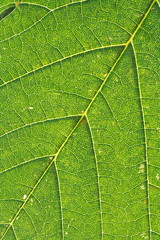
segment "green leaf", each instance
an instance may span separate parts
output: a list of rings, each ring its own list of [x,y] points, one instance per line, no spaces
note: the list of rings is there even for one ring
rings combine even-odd
[[[69,0],[27,0],[23,2],[17,2],[13,0],[1,0],[0,5],[0,88],[1,108],[0,137],[1,154],[0,167],[0,239],[7,240],[56,240],[60,239],[129,240],[160,240],[160,198],[159,117],[160,109],[159,98],[160,94],[159,87],[159,40],[160,32],[159,3],[155,0],[114,1],[100,0],[73,1]]]

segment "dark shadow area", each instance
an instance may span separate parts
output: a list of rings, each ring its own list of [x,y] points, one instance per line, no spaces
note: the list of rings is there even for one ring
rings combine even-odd
[[[12,6],[14,5],[11,6],[0,13],[0,21],[12,12],[16,7],[17,6]]]

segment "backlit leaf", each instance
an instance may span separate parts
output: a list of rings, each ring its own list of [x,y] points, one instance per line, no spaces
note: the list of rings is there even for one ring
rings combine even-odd
[[[159,117],[160,109],[159,98],[160,94],[159,87],[159,42],[160,31],[159,2],[154,0],[113,1],[105,0],[28,0],[19,2],[14,0],[0,0],[0,97],[1,101],[0,144],[1,151],[0,170],[0,239],[7,240],[59,240],[63,239],[114,240],[160,240],[160,192]]]

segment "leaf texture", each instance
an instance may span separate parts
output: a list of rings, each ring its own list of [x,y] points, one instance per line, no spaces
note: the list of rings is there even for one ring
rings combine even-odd
[[[160,187],[159,120],[160,107],[159,100],[159,39],[160,33],[159,2],[155,0],[114,1],[98,0],[71,1],[67,0],[28,0],[21,2],[6,0],[0,0],[0,71],[1,111],[0,134],[1,157],[0,164],[0,239],[7,240],[55,240],[59,239],[130,240],[160,240]]]

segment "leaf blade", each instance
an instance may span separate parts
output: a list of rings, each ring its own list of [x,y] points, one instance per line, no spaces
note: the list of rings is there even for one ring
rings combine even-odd
[[[118,134],[121,140],[121,134],[123,133],[123,141],[121,141],[121,147],[118,142],[117,135],[113,142],[116,142],[115,146],[121,154],[121,158],[123,158],[123,153],[121,152],[122,147],[125,149],[125,141],[130,143],[129,144],[133,144],[132,141],[128,140],[128,133],[129,131],[124,134],[124,132],[121,132],[122,128],[125,128],[121,114],[117,115],[116,107],[119,106],[114,104],[114,100],[117,93],[113,94],[109,99],[113,99],[108,101],[108,96],[106,93],[108,90],[108,80],[109,80],[109,85],[111,90],[113,86],[111,82],[116,71],[118,77],[122,75],[124,77],[124,72],[126,73],[126,78],[132,79],[130,83],[131,85],[136,87],[135,81],[136,78],[136,68],[135,62],[137,63],[137,59],[134,60],[135,49],[131,49],[131,44],[133,44],[133,41],[145,19],[146,19],[156,1],[153,1],[138,26],[124,46],[125,46],[108,71],[108,75],[105,74],[105,77],[101,84],[100,83],[94,94],[92,94],[92,99],[86,99],[89,103],[88,105],[85,103],[86,108],[84,110],[81,110],[81,117],[67,136],[64,141],[61,140],[62,143],[58,151],[50,155],[55,155],[54,160],[52,159],[50,163],[39,179],[36,184],[42,181],[40,181],[54,163],[56,164],[56,172],[58,177],[59,186],[57,192],[59,192],[59,201],[61,206],[58,207],[61,209],[61,225],[62,225],[61,235],[58,235],[59,238],[61,236],[62,239],[73,236],[75,233],[77,237],[81,239],[85,238],[85,236],[89,236],[90,239],[123,239],[129,234],[131,238],[136,237],[136,239],[151,238],[151,234],[153,234],[149,224],[149,236],[146,229],[148,217],[150,217],[149,211],[147,215],[146,209],[143,207],[143,203],[146,206],[146,202],[142,202],[146,193],[148,193],[148,190],[145,192],[145,186],[143,182],[145,182],[144,176],[138,177],[138,175],[136,177],[137,180],[138,181],[135,186],[132,186],[131,190],[134,190],[134,201],[139,202],[140,200],[141,204],[135,205],[135,208],[139,207],[142,210],[142,218],[138,218],[138,215],[136,216],[136,213],[132,216],[131,209],[126,214],[121,211],[124,209],[123,203],[122,205],[123,207],[120,207],[120,210],[118,206],[116,211],[114,209],[115,206],[113,206],[114,198],[112,194],[112,203],[110,204],[110,209],[106,208],[105,211],[103,210],[103,206],[105,205],[105,200],[102,201],[100,198],[102,190],[101,189],[101,181],[103,183],[103,180],[99,180],[110,173],[105,172],[102,176],[99,176],[98,164],[100,164],[96,159],[94,159],[94,166],[96,161],[96,167],[94,169],[97,170],[98,192],[95,187],[97,183],[94,183],[94,190],[92,190],[96,196],[99,196],[99,207],[96,205],[95,214],[93,214],[97,222],[97,224],[94,225],[93,222],[89,225],[82,216],[82,213],[75,214],[76,210],[72,211],[76,206],[72,206],[72,203],[78,200],[78,197],[74,196],[74,191],[70,197],[64,196],[61,196],[61,187],[63,186],[63,190],[62,193],[65,193],[66,189],[63,184],[67,180],[63,179],[64,172],[61,169],[66,168],[65,171],[68,171],[69,167],[72,169],[72,166],[65,166],[65,162],[62,157],[62,160],[59,160],[63,154],[64,149],[67,150],[66,147],[70,143],[73,149],[77,137],[80,138],[76,145],[78,146],[84,133],[87,132],[86,130],[79,130],[80,128],[86,128],[88,124],[90,122],[88,129],[90,131],[90,137],[83,137],[88,140],[90,138],[93,139],[98,139],[98,136],[95,131],[92,132],[92,127],[94,129],[96,125],[100,128],[98,130],[108,126],[109,123],[109,134],[112,129],[117,131],[118,128]],[[132,99],[132,103],[129,103],[125,106],[122,106],[123,111],[125,110],[127,115],[127,111],[129,113],[129,109],[132,108],[137,111],[136,114],[138,115],[135,117],[140,120],[137,120],[137,124],[134,131],[131,132],[133,134],[134,138],[137,137],[137,140],[135,142],[136,152],[142,154],[145,149],[141,146],[139,151],[139,146],[143,145],[143,134],[142,131],[138,132],[135,134],[134,131],[139,131],[139,128],[144,121],[141,119],[145,117],[138,114],[139,102],[134,101],[134,96],[141,99],[141,92],[139,87],[140,96],[137,95],[137,91],[133,90],[132,88],[129,89],[130,91],[127,91],[127,88],[122,88],[126,90],[126,92],[122,93],[115,98],[120,98],[118,100],[122,102],[126,99]],[[75,149],[75,155],[72,153],[74,156],[75,167],[76,161],[75,155],[78,153],[78,156],[82,154],[86,146],[90,146],[91,152],[89,157],[86,153],[86,157],[92,159],[96,151],[100,151],[100,156],[97,155],[99,158],[103,158],[103,151],[106,151],[105,159],[107,157],[109,159],[109,155],[111,151],[111,156],[114,156],[112,149],[108,149],[112,146],[110,143],[106,143],[105,147],[99,150],[94,147],[93,141],[86,142],[86,144],[81,148],[81,151],[77,150],[77,153]],[[18,211],[14,216],[5,234],[11,234],[11,229],[13,230],[16,239],[16,231],[20,237],[21,234],[18,232],[18,228],[11,227],[21,211]],[[138,173],[144,173],[144,161],[137,161],[136,170],[138,165],[139,167],[137,171],[140,171]],[[90,214],[87,214],[87,210],[93,210],[93,202],[92,205],[87,205],[85,212],[89,220],[93,221],[91,211]],[[125,184],[124,178],[125,176],[129,177],[129,171],[123,176],[120,174],[120,178],[127,190],[128,186]],[[120,223],[113,220],[117,218],[117,213],[119,218],[126,218],[126,221]],[[79,194],[90,194],[90,197],[93,195],[88,191],[85,190],[84,188],[83,191],[79,190]],[[75,181],[77,184],[81,183],[81,179],[79,177],[77,179],[71,178],[71,181]],[[120,198],[115,198],[116,201],[118,199],[118,202],[120,199],[125,201],[122,197],[125,194],[122,191]],[[95,117],[98,114],[101,115],[98,125]],[[34,223],[32,222],[32,217],[28,223],[32,223],[30,226],[26,223],[26,227],[28,225],[31,230],[31,225],[34,226]],[[118,169],[124,171],[125,167],[124,165],[124,170],[119,162]],[[55,239],[55,235],[46,235],[48,238]],[[107,182],[109,188],[109,186],[113,187],[113,181]],[[127,116],[127,124],[130,124],[130,121],[134,121]],[[143,199],[136,200],[137,193]],[[67,214],[67,209],[72,206],[72,210]],[[124,80],[120,84],[124,86],[127,85]],[[36,233],[36,228],[35,228],[35,234],[37,234],[37,239],[41,239],[41,237]],[[85,187],[85,182],[89,180],[89,176],[88,175],[83,185]],[[136,231],[133,233],[133,229],[135,229],[135,226],[137,227],[138,233]],[[105,212],[111,211],[110,215],[107,216]],[[105,190],[103,195],[105,199],[107,190]],[[107,131],[103,129],[103,133],[100,136],[102,138],[103,134]],[[103,170],[103,167],[101,168],[102,174],[104,169],[106,169],[106,164]],[[125,230],[125,226],[127,222],[128,230]],[[80,219],[83,219],[83,224],[80,224]],[[80,131],[81,134],[79,136],[74,134],[76,134]],[[115,171],[116,167],[113,167],[111,163],[112,169]],[[148,163],[146,165],[147,166],[147,176],[148,176]],[[123,68],[126,70],[123,72],[121,74],[121,71]],[[107,113],[106,118],[101,117]],[[111,220],[110,216],[112,215],[115,217]],[[142,185],[139,179],[143,179]],[[144,191],[144,194],[140,195],[140,192]],[[67,219],[63,216],[68,214]],[[67,200],[70,201],[67,207]],[[103,141],[107,141],[108,136]],[[130,183],[132,185],[132,181],[130,177]],[[83,208],[86,207],[84,201]],[[69,227],[71,232],[68,234]],[[146,140],[146,131],[144,131]],[[145,130],[144,126],[140,127]],[[20,209],[24,208],[22,206],[25,206],[23,204]],[[24,230],[25,235],[28,233]],[[130,72],[131,66],[133,70]],[[118,87],[114,85],[114,89]],[[112,141],[112,137],[110,137],[110,141]],[[146,152],[146,160],[147,160],[147,152]],[[81,167],[83,169],[83,161]],[[147,185],[149,189],[149,181]],[[95,174],[93,179],[96,179]],[[79,215],[81,216],[78,222]],[[150,225],[151,220],[148,220]],[[130,125],[127,126],[129,130]],[[147,203],[149,207],[150,202]],[[107,111],[104,113],[104,109]],[[101,110],[101,113],[97,111]],[[109,121],[106,120],[109,117]],[[129,153],[128,159],[131,153]],[[76,166],[74,172],[76,172]],[[90,179],[90,182],[92,182],[92,179]],[[111,221],[107,223],[105,221]],[[140,112],[144,111],[141,109]],[[107,87],[106,87],[106,82],[107,82]],[[77,97],[82,97],[77,95]],[[130,145],[128,145],[128,150]],[[83,156],[81,158],[84,160]],[[118,189],[121,191],[120,187]],[[28,195],[31,196],[32,193]],[[149,194],[147,199],[149,199]],[[116,226],[116,231],[115,231],[115,226]],[[7,236],[9,240],[9,235]],[[114,175],[114,172],[111,173]],[[77,188],[74,186],[74,189]],[[132,199],[129,200],[132,202]],[[97,209],[100,210],[97,212]],[[131,219],[128,221],[128,218]],[[91,50],[87,50],[87,52]],[[114,129],[112,124],[114,125]],[[145,147],[147,144],[145,143]],[[66,155],[64,155],[64,159]],[[115,187],[117,183],[115,183]],[[128,196],[126,196],[126,200]],[[142,233],[140,235],[136,235]],[[134,84],[132,83],[133,80]],[[74,135],[76,136],[73,138]],[[60,137],[56,138],[59,139]],[[64,210],[65,214],[63,213]],[[105,221],[103,220],[104,217]],[[44,136],[42,137],[44,139]],[[48,148],[48,146],[45,147]],[[67,161],[69,163],[69,160]],[[27,201],[24,202],[27,203]],[[73,221],[72,225],[71,223]],[[85,227],[82,226],[85,225]],[[81,229],[81,231],[78,230]]]

